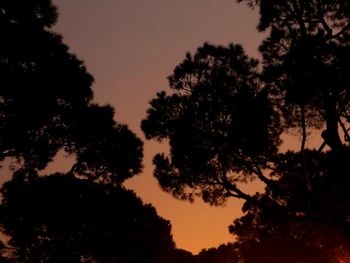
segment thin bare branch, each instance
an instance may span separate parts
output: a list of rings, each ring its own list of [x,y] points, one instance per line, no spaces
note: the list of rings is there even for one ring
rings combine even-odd
[[[238,198],[243,199],[250,202],[255,202],[255,199],[251,196],[250,195],[245,193],[239,189],[236,185],[236,184],[229,182],[227,177],[227,173],[225,169],[223,169],[222,176],[222,184],[225,189],[234,196]]]
[[[350,23],[348,23],[344,28],[337,33],[333,35],[328,39],[326,40],[328,40],[340,37],[342,35],[347,32],[350,28]]]
[[[346,128],[340,117],[339,116],[339,120],[338,120],[341,127],[344,133],[345,140],[348,142],[350,142],[350,137],[348,132],[348,128],[347,130]]]
[[[333,31],[324,18],[324,14],[321,1],[319,0],[317,0],[317,6],[318,16],[323,27],[327,33],[326,39],[332,36],[333,35]]]

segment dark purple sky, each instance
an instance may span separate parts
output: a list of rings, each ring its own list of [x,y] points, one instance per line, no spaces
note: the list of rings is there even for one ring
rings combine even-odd
[[[89,71],[95,78],[94,92],[96,101],[103,104],[108,103],[116,108],[116,119],[129,125],[132,130],[144,139],[139,127],[148,106],[148,102],[158,91],[168,89],[166,78],[183,59],[186,52],[195,50],[206,41],[215,44],[226,45],[231,42],[243,44],[249,54],[256,56],[259,43],[263,36],[256,33],[257,13],[238,3],[234,0],[89,0],[53,0],[59,9],[60,18],[55,30],[63,35],[72,52],[77,54],[80,59],[84,60]],[[193,204],[175,200],[161,191],[152,175],[152,156],[157,152],[166,150],[166,146],[150,142],[145,142],[144,173],[127,182],[128,187],[134,189],[144,202],[153,204],[160,215],[171,221],[173,228],[173,235],[177,246],[196,253],[202,248],[214,246],[233,240],[227,229],[228,225],[240,214],[241,203],[234,199],[224,208],[210,207],[199,200]]]

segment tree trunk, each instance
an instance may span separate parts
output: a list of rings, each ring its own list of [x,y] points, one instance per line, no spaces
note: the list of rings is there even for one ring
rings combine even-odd
[[[325,141],[328,146],[333,150],[339,150],[341,149],[343,145],[340,138],[338,130],[338,119],[339,117],[337,112],[336,101],[334,95],[328,95],[325,99],[325,110],[326,126],[326,130],[322,132],[322,137]]]

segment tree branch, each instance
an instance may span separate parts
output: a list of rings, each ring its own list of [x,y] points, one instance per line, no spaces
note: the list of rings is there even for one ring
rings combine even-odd
[[[258,179],[267,185],[271,186],[275,186],[276,185],[274,181],[266,177],[261,170],[257,161],[252,159],[251,159],[255,167],[255,169],[250,167],[247,167],[248,169],[256,175],[258,176]]]
[[[348,23],[344,28],[334,35],[330,36],[331,37],[326,40],[328,40],[340,37],[342,35],[348,30],[350,29],[350,23]]]
[[[323,13],[322,2],[321,4],[320,0],[317,0],[317,10],[320,21],[323,27],[327,33],[326,38],[327,39],[333,35],[333,31],[327,23],[324,18]]]
[[[231,193],[231,195],[237,197],[235,198],[243,199],[250,202],[255,202],[255,199],[251,196],[247,194],[242,191],[234,184],[232,184],[226,181],[227,182],[223,182],[223,185],[228,192],[232,192]],[[232,194],[233,191],[235,193],[233,194]]]
[[[301,115],[302,137],[301,149],[300,149],[302,156],[302,162],[304,174],[305,179],[307,184],[307,188],[309,192],[312,192],[312,188],[310,180],[308,174],[306,164],[305,148],[306,144],[307,136],[306,124],[305,113],[305,107],[302,103],[302,105],[300,105]]]
[[[345,140],[348,142],[350,142],[350,137],[348,133],[348,131],[345,126],[343,122],[342,123],[340,116],[338,121],[344,133]]]
[[[324,105],[325,114],[326,128],[327,129],[322,132],[321,136],[332,150],[339,150],[343,148],[343,145],[339,135],[338,128],[339,113],[337,109],[337,102],[334,94],[325,94]]]
[[[294,0],[292,1],[295,12],[296,18],[300,28],[302,35],[302,37],[306,37],[307,36],[307,32],[305,24],[303,20],[303,13],[302,15],[303,10],[301,10],[296,0]]]
[[[225,189],[228,190],[228,193],[233,196],[237,198],[243,199],[250,202],[255,202],[255,199],[251,196],[247,194],[242,191],[234,184],[228,181],[227,174],[225,167],[223,165],[222,174],[222,184]],[[233,192],[235,193],[232,193]]]
[[[284,174],[286,173],[297,176],[300,178],[305,178],[299,173],[287,171],[284,171],[270,166],[266,164],[264,164],[263,167],[270,170],[280,174]]]

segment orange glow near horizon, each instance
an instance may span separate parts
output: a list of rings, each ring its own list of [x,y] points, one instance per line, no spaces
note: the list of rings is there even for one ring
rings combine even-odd
[[[149,100],[154,97],[156,92],[168,88],[166,77],[171,73],[175,66],[181,62],[188,51],[192,52],[205,42],[226,45],[231,42],[242,43],[249,55],[258,56],[257,48],[262,37],[256,32],[257,16],[256,12],[233,0],[194,0],[190,1],[152,0],[147,1],[125,0],[106,0],[102,1],[88,0],[78,0],[72,1],[54,0],[59,12],[59,20],[54,30],[62,34],[65,42],[78,57],[85,61],[88,70],[95,78],[94,92],[96,102],[103,104],[107,103],[116,108],[116,120],[125,123],[145,142],[144,172],[126,183],[127,187],[134,190],[142,200],[155,206],[159,215],[171,221],[174,239],[178,247],[197,254],[202,248],[214,247],[235,239],[228,232],[228,226],[240,215],[242,202],[238,200],[231,200],[226,207],[211,207],[199,200],[193,204],[173,199],[169,194],[162,192],[152,174],[152,158],[156,152],[166,151],[166,146],[144,140],[144,136],[140,130],[140,122],[146,115]],[[248,186],[248,191],[255,191],[259,188],[257,184]]]

